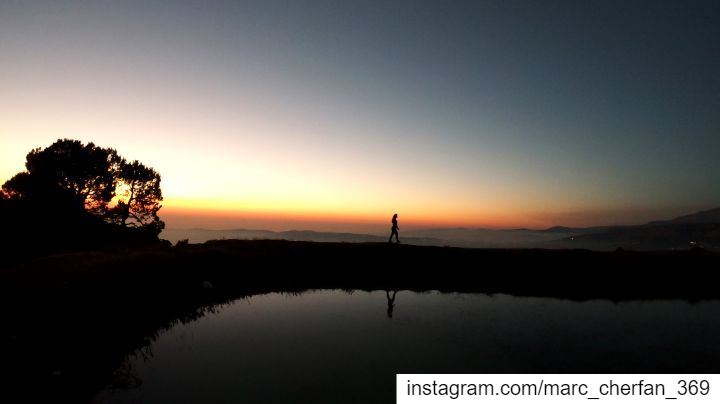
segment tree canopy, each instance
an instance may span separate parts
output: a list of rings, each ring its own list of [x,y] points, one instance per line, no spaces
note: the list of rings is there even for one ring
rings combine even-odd
[[[70,238],[89,240],[97,237],[99,232],[106,238],[130,237],[134,234],[156,239],[164,225],[158,215],[163,198],[160,186],[161,177],[155,170],[137,161],[129,161],[119,155],[115,149],[98,147],[93,143],[85,144],[77,140],[60,139],[48,147],[32,149],[26,156],[25,171],[19,173],[3,184],[0,194],[0,218],[14,224],[16,228],[32,228],[35,238]]]
[[[118,223],[123,226],[140,227],[147,227],[156,226],[161,222],[157,214],[161,207],[160,203],[163,199],[160,184],[160,175],[153,169],[145,166],[137,160],[129,163],[124,160],[120,163],[118,174],[119,187],[121,191],[117,195],[121,197],[112,211],[117,219]]]

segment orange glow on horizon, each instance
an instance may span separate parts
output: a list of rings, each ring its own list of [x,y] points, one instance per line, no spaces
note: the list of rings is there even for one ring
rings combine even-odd
[[[528,223],[527,216],[516,216],[511,212],[504,213],[488,211],[481,215],[470,212],[438,212],[428,213],[418,209],[361,209],[350,207],[346,208],[322,209],[306,205],[293,205],[289,203],[268,204],[264,206],[252,205],[245,205],[230,201],[195,200],[185,199],[170,199],[165,202],[160,214],[170,227],[177,227],[178,218],[189,217],[203,218],[213,222],[212,228],[228,228],[239,221],[276,223],[274,229],[291,230],[301,230],[277,224],[278,223],[299,224],[306,224],[312,227],[324,228],[331,224],[345,227],[349,232],[356,228],[371,229],[376,228],[383,231],[388,227],[393,213],[398,213],[402,228],[408,229],[449,227],[488,228],[502,228],[525,227]],[[544,225],[531,220],[534,225]]]

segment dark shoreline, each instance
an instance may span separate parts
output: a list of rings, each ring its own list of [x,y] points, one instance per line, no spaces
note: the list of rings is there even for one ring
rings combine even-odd
[[[157,333],[178,321],[190,321],[216,305],[253,294],[282,291],[297,292],[312,289],[404,290],[506,294],[580,300],[594,299],[627,300],[654,299],[680,299],[695,301],[720,298],[720,291],[715,281],[720,262],[720,254],[700,251],[644,252],[596,252],[584,250],[519,250],[424,247],[406,245],[296,242],[277,240],[225,240],[173,247],[159,246],[128,250],[116,249],[55,255],[0,269],[0,300],[7,332],[3,333],[1,377],[5,393],[20,394],[20,402],[39,399],[87,401],[110,381],[114,372],[129,353],[148,344]]]

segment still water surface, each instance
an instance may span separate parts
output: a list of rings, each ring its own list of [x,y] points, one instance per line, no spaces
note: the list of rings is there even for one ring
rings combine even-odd
[[[237,300],[191,323],[177,325],[160,335],[144,354],[139,352],[129,358],[122,372],[122,382],[132,381],[131,386],[109,388],[96,397],[96,402],[141,403],[196,402],[231,403],[349,403],[394,402],[395,373],[549,373],[720,372],[720,301],[690,303],[681,300],[614,302],[602,300],[579,302],[547,298],[528,298],[503,295],[420,293],[399,290],[393,302],[392,292],[323,290],[306,292],[299,295],[274,293]]]

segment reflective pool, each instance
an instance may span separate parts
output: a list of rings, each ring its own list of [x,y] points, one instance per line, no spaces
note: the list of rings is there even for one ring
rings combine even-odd
[[[678,300],[614,302],[601,300],[579,302],[546,298],[532,298],[503,295],[421,293],[409,292],[319,290],[296,294],[262,294],[234,301],[191,323],[179,324],[159,336],[150,347],[129,357],[113,385],[96,397],[96,402],[145,403],[191,402],[264,403],[314,402],[349,403],[394,402],[395,373],[547,373],[720,372],[720,301],[692,303]]]

